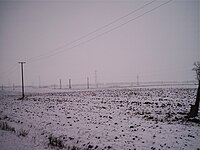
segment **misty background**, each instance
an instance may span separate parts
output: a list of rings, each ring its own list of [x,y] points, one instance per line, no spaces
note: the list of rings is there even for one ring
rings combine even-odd
[[[128,21],[168,1],[166,0],[156,0],[146,7],[114,23],[109,26],[75,42],[70,45],[69,43],[98,29],[152,1],[152,0],[90,0],[49,0],[29,0],[25,1],[21,0],[0,0],[0,84],[7,85],[21,85],[21,73],[19,61],[27,61],[24,66],[25,82],[26,85],[38,85],[38,77],[42,85],[59,84],[59,79],[62,79],[63,84],[67,84],[70,77],[74,83],[85,83],[88,76],[91,83],[95,83],[95,69],[97,72],[97,78],[99,83],[117,82],[136,82],[138,75],[141,82],[154,81],[188,81],[195,80],[195,74],[192,70],[194,62],[200,60],[200,0],[173,0],[157,9],[148,13],[141,17],[129,22]],[[127,21],[127,24],[119,26]],[[119,28],[113,29],[118,26]],[[111,30],[111,32],[105,32]]]

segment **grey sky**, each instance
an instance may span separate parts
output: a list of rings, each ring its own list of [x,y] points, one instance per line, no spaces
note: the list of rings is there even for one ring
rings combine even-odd
[[[94,0],[58,1],[54,0],[48,1],[34,0],[24,1],[0,1],[0,80],[1,84],[5,84],[9,83],[20,84],[20,66],[17,61],[27,60],[25,67],[25,74],[26,84],[38,84],[38,76],[40,76],[42,84],[51,84],[58,83],[59,78],[67,81],[69,77],[76,83],[84,83],[88,75],[94,83],[94,71],[97,70],[99,82],[135,82],[138,73],[141,81],[179,81],[194,80],[194,74],[191,70],[194,62],[200,60],[200,0],[174,0],[167,4],[111,32],[86,43],[69,50],[70,46],[63,47],[66,51],[60,53],[51,57],[46,57],[33,61],[27,61],[31,58],[36,57],[68,43],[100,27],[105,25],[118,18],[140,7],[146,3],[150,2],[150,0],[137,1],[133,0],[118,1],[112,0]],[[168,0],[158,0],[147,7],[123,19],[119,22],[76,43],[71,46],[74,46],[108,30],[113,28],[120,24],[132,19],[145,12],[167,1]]]

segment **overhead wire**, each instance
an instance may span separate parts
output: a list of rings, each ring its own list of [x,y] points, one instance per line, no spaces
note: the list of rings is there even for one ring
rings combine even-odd
[[[46,52],[37,56],[27,59],[26,61],[33,61],[38,59],[38,58],[47,56],[52,53],[64,48],[77,42],[83,39],[88,37],[93,34],[98,32],[99,31],[103,30],[103,29],[108,27],[109,26],[110,26],[115,23],[118,22],[123,19],[133,14],[149,5],[155,2],[156,1],[158,0],[154,0],[152,1],[151,1],[134,10],[114,20],[109,23],[98,28],[93,31],[90,32],[76,39],[61,46]]]
[[[6,71],[0,73],[0,77],[7,75],[9,73],[15,69],[16,69],[17,65],[18,64],[15,64],[13,65],[7,69],[6,70]]]
[[[48,52],[44,54],[42,54],[36,57],[32,57],[32,58],[26,60],[26,61],[31,62],[54,56],[62,52],[73,49],[79,46],[89,42],[95,39],[111,32],[133,21],[161,7],[174,0],[170,0],[159,5],[145,12],[140,15],[136,16],[136,17],[125,22],[117,26],[95,36],[85,41],[83,41],[78,44],[73,46],[66,49],[61,49],[63,48],[74,43],[83,39],[105,28],[111,25],[128,16],[134,13],[139,10],[143,9],[146,6],[151,4],[158,0],[154,0],[148,3],[147,3],[141,7],[117,19],[116,19],[108,24],[105,25],[85,35],[84,35],[77,39],[69,43],[65,44],[65,45],[52,50],[53,51]],[[4,76],[12,71],[12,72],[16,69],[17,65],[16,64],[14,65],[8,69],[7,70],[9,71],[5,71],[8,73],[2,73],[0,75],[1,76],[4,74]]]
[[[163,3],[145,12],[140,15],[138,15],[138,16],[123,23],[119,25],[104,32],[95,36],[94,37],[87,40],[79,43],[79,44],[76,45],[66,49],[62,49],[58,51],[56,51],[52,54],[50,54],[46,56],[45,56],[42,58],[35,59],[34,61],[40,60],[42,59],[51,57],[56,55],[62,52],[73,49],[79,46],[89,42],[95,39],[111,32],[131,22],[138,19],[147,14],[167,4],[172,1],[174,0],[170,0],[168,1]]]
[[[9,79],[10,76],[14,74],[12,74],[15,70],[16,72],[17,66],[17,64],[16,64],[12,66],[5,71],[0,74],[1,80],[3,79],[6,80],[4,79]]]

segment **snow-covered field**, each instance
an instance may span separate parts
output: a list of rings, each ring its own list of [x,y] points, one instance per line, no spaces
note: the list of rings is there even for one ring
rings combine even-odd
[[[196,88],[168,88],[170,87],[158,88],[132,88],[77,90],[54,90],[39,92],[40,88],[34,91],[29,90],[24,100],[18,100],[20,93],[19,91],[0,91],[0,149],[21,149],[67,149],[95,149],[99,150],[103,149],[126,150],[140,149],[144,150],[155,149],[192,149],[200,149],[200,124],[198,121],[200,117],[198,117],[192,121],[184,118],[190,109],[190,104],[194,104],[197,90]],[[6,123],[11,127],[15,129],[15,131],[6,130],[2,129],[2,125]],[[19,135],[23,130],[28,135]]]

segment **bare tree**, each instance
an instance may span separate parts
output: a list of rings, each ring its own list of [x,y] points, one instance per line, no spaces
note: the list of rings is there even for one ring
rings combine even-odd
[[[189,114],[188,112],[188,117],[194,117],[198,115],[199,106],[200,98],[200,62],[199,61],[194,63],[194,68],[192,70],[196,72],[197,79],[198,81],[198,87],[197,94],[196,98],[195,105],[191,105],[191,108]]]

